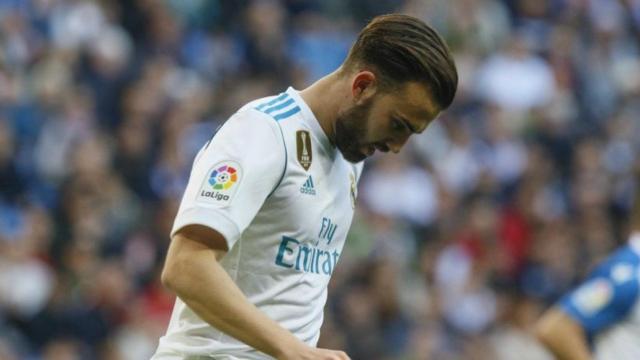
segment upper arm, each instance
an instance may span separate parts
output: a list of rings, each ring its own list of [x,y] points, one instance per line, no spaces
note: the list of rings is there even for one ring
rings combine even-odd
[[[176,256],[179,253],[184,253],[193,250],[207,249],[213,251],[217,260],[220,260],[228,250],[224,236],[214,229],[200,225],[188,225],[180,229],[172,236],[170,248],[167,258],[169,259]],[[171,251],[171,246],[173,246],[173,251]]]
[[[554,306],[545,312],[538,321],[536,325],[536,334],[538,338],[548,345],[551,340],[556,339],[561,336],[574,338],[577,337],[587,340],[582,326],[571,317],[558,307]]]
[[[210,142],[203,147],[196,157],[171,233],[173,237],[186,227],[192,225],[199,225],[213,230],[224,238],[224,248],[230,249],[253,219],[269,194],[278,184],[282,175],[286,157],[282,135],[275,120],[259,112],[249,109],[233,115],[220,129]]]
[[[205,256],[207,265],[221,259],[227,251],[227,247],[225,239],[222,234],[211,228],[200,225],[189,225],[179,229],[172,237],[167,254],[161,276],[161,281],[167,288],[172,289],[177,292],[182,289],[191,282],[192,276],[187,274],[193,274],[193,270],[198,271],[198,266],[194,267],[194,259]]]
[[[636,302],[639,288],[638,273],[637,259],[623,249],[615,254],[601,265],[594,272],[585,282],[572,292],[567,295],[560,301],[559,305],[562,310],[584,328],[586,332],[593,334],[625,318]]]
[[[574,360],[581,359],[591,359],[590,351],[587,342],[587,338],[581,325],[559,308],[554,306],[543,314],[536,324],[535,331],[536,336],[541,343],[559,359],[570,359]]]

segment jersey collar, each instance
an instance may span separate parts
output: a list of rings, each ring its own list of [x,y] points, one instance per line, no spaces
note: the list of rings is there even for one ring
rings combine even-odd
[[[301,109],[301,112],[304,120],[310,127],[310,129],[313,134],[320,143],[323,151],[332,158],[335,155],[336,149],[331,143],[329,139],[320,125],[317,119],[311,110],[303,99],[299,94],[293,87],[289,87],[286,92],[291,96]]]

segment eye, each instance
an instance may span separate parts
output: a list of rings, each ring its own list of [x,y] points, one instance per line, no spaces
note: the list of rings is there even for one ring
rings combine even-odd
[[[391,123],[392,130],[403,134],[407,132],[411,133],[411,129],[409,128],[405,122],[397,118],[392,118]]]
[[[391,123],[393,131],[394,130],[403,130],[405,126],[404,125],[400,120],[394,118]]]

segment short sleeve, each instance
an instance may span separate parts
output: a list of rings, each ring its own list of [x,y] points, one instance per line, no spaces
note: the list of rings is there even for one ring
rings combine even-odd
[[[584,283],[560,300],[560,308],[582,326],[588,334],[593,335],[611,325],[620,321],[626,317],[637,301],[639,289],[638,266],[638,256],[628,248],[623,248],[608,259],[592,273]]]
[[[276,188],[282,177],[286,161],[286,151],[280,128],[274,119],[252,109],[247,109],[234,114],[218,131],[215,135],[200,151],[195,158],[187,186],[171,231],[172,236],[180,229],[188,225],[198,224],[214,229],[223,235],[230,250],[259,211],[268,195]]]

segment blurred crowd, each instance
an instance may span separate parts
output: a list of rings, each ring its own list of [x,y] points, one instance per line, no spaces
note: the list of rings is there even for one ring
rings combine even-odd
[[[455,104],[399,155],[380,155],[367,162],[359,188],[357,214],[340,263],[331,282],[320,346],[346,350],[353,359],[460,359],[551,360],[528,331],[539,314],[571,287],[601,258],[626,240],[628,215],[640,147],[640,0],[239,0],[0,0],[0,359],[67,360],[83,359],[128,360],[149,359],[166,328],[174,297],[159,284],[159,274],[169,240],[168,236],[195,154],[225,119],[248,100],[280,92],[290,85],[300,90],[340,65],[358,31],[376,14],[401,11],[422,18],[439,30],[451,46],[462,79]]]

